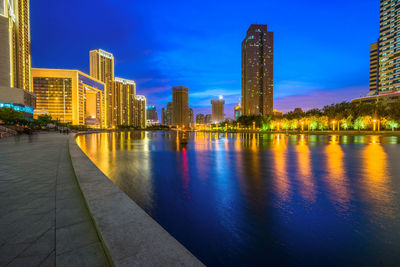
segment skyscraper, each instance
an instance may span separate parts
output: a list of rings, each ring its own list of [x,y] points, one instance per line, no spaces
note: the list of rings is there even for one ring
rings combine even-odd
[[[30,27],[30,4],[29,0],[0,0],[0,107],[12,108],[15,110],[23,112],[26,118],[32,118],[34,109],[36,104],[35,96],[32,92],[31,75],[31,50]]]
[[[123,125],[127,126],[129,125],[133,125],[133,107],[136,91],[136,85],[134,81],[116,77],[114,81],[114,90],[116,102],[116,106],[114,107],[116,110],[115,114],[116,116],[117,125]]]
[[[378,81],[379,79],[378,90],[380,93],[387,92],[400,91],[400,75],[398,75],[397,69],[400,65],[400,57],[398,45],[398,37],[400,33],[400,29],[397,24],[400,17],[399,9],[400,5],[397,1],[389,0],[380,0],[380,34],[377,47],[378,53]]]
[[[173,124],[180,127],[188,128],[189,126],[189,107],[188,88],[187,88],[183,86],[172,87],[172,96],[173,102],[172,100],[173,110]]]
[[[378,46],[378,42],[371,44],[370,49],[370,84],[369,82],[370,91],[368,95],[376,95],[378,92]]]
[[[0,86],[4,86],[23,89],[27,91],[31,91],[31,48],[30,25],[30,0],[2,0],[0,3]]]
[[[205,122],[205,118],[204,114],[197,114],[196,117],[196,123],[199,124],[204,124]]]
[[[273,110],[273,33],[267,31],[267,25],[252,24],[248,30],[245,38],[242,43],[242,95],[243,115],[265,115],[272,114]]]
[[[212,108],[212,122],[215,123],[219,123],[224,121],[225,119],[224,109],[225,99],[224,101],[221,95],[218,99],[211,100]]]
[[[106,112],[106,116],[105,120],[107,127],[114,127],[118,125],[117,116],[117,94],[115,94],[114,85],[114,56],[110,53],[100,49],[90,51],[90,76],[106,84],[105,97]]]
[[[353,100],[353,102],[374,102],[378,99],[387,102],[395,101],[400,98],[400,77],[398,68],[400,67],[400,49],[398,45],[400,45],[400,41],[399,37],[400,33],[400,29],[398,26],[398,20],[400,19],[400,15],[399,11],[400,5],[397,1],[391,0],[380,0],[380,32],[378,40],[376,43],[371,44],[370,51],[370,85],[369,92],[365,97],[361,97]]]
[[[134,107],[134,126],[140,128],[146,128],[147,123],[146,104],[146,98],[142,95],[137,95],[135,96]]]
[[[152,124],[160,122],[158,120],[158,115],[156,109],[157,108],[153,105],[149,105],[148,107],[147,105],[147,120]]]

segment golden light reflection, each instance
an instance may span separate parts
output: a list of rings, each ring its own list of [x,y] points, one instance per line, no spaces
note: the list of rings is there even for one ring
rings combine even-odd
[[[272,147],[273,155],[273,162],[274,162],[272,167],[275,169],[275,173],[276,177],[274,180],[277,192],[282,201],[287,201],[289,197],[290,188],[290,184],[287,169],[287,146],[285,137],[282,133],[282,135],[278,134],[275,139]]]
[[[297,178],[300,182],[300,192],[303,198],[311,202],[315,202],[315,184],[313,180],[312,170],[311,163],[311,153],[307,143],[306,143],[304,135],[301,135],[298,143],[296,147],[297,154],[298,172]]]
[[[387,155],[381,144],[378,136],[372,136],[369,143],[362,152],[362,157],[364,169],[363,176],[363,181],[366,192],[365,200],[371,203],[372,211],[378,215],[376,216],[387,215],[393,215],[391,208],[393,200],[393,196],[390,189],[389,181],[388,160]]]
[[[326,147],[325,151],[327,176],[326,177],[329,188],[329,197],[331,200],[339,210],[349,210],[349,205],[350,193],[348,180],[344,159],[345,155],[340,145],[338,136],[332,136],[330,143]]]

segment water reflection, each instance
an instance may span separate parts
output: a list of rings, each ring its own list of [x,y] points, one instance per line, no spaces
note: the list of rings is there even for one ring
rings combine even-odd
[[[378,216],[392,216],[393,211],[391,206],[392,198],[392,193],[388,186],[390,186],[389,181],[390,176],[387,164],[387,156],[381,144],[378,136],[372,136],[369,143],[362,151],[363,167],[364,165],[363,174],[363,180],[366,192],[365,200],[371,204],[372,211]]]
[[[178,240],[207,265],[243,265],[260,266],[269,263],[273,265],[330,265],[333,258],[337,264],[374,265],[399,260],[400,242],[400,183],[394,174],[400,173],[400,167],[395,162],[400,162],[400,153],[395,152],[400,140],[396,137],[358,136],[289,135],[281,134],[227,133],[141,132],[104,133],[79,136],[76,142],[106,175]]]
[[[329,187],[328,193],[331,200],[335,206],[339,209],[344,210],[348,210],[349,208],[350,189],[346,172],[345,161],[345,155],[339,143],[339,136],[332,136],[330,141],[325,150],[326,162],[326,170],[327,172],[326,181]]]
[[[277,192],[282,201],[288,200],[290,192],[290,183],[288,178],[287,161],[287,149],[286,140],[284,135],[280,135],[278,134],[275,139],[272,147],[273,155],[273,164],[272,168],[274,168],[274,173],[275,177],[274,180]]]
[[[298,170],[299,174],[297,177],[300,181],[301,185],[300,188],[300,192],[304,199],[310,202],[315,202],[315,185],[313,180],[311,162],[311,152],[308,146],[304,135],[301,135],[300,139],[296,147],[297,154]]]

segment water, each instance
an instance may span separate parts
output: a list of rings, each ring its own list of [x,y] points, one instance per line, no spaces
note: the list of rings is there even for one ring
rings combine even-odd
[[[353,265],[400,264],[400,137],[359,136],[329,136],[246,134],[218,134],[196,133],[189,134],[187,145],[181,143],[182,136],[174,132],[132,132],[128,133],[102,133],[78,137],[78,144],[105,174],[190,251],[207,265],[263,265],[267,264],[294,265]]]

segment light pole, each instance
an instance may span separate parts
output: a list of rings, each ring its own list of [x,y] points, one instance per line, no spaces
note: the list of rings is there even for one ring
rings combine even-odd
[[[373,130],[375,133],[376,129],[376,124],[377,120],[375,118],[373,121]]]
[[[304,122],[302,121],[301,123],[302,127],[302,131],[304,131]]]
[[[278,122],[277,125],[277,130],[280,131],[280,122]]]
[[[334,121],[336,120],[332,121],[333,127],[333,131],[335,131],[335,127],[336,121]]]

